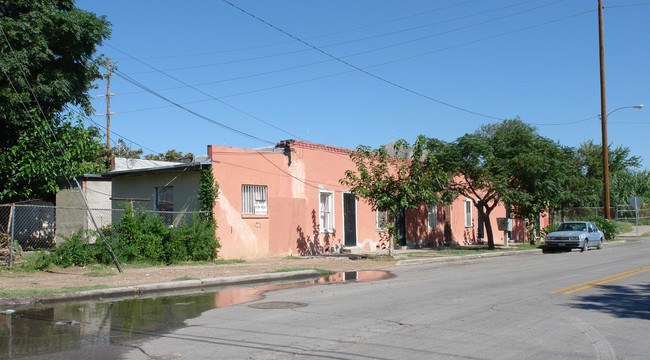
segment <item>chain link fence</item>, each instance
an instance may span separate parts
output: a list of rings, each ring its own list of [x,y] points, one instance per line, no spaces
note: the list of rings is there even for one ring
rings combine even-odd
[[[618,205],[616,211],[616,220],[621,221],[628,222],[633,224],[646,225],[650,224],[650,207],[647,206],[636,209],[630,205]]]
[[[104,229],[121,220],[125,213],[126,209],[91,209],[44,205],[4,204],[0,206],[0,265],[12,267],[14,259],[21,251],[32,250],[48,250],[52,249],[74,233],[83,234],[90,237],[88,242],[102,241],[95,234],[93,220],[100,229]],[[141,212],[160,217],[163,224],[170,226],[177,226],[181,224],[189,223],[195,214],[206,214],[202,212],[187,212],[139,210],[135,212]]]

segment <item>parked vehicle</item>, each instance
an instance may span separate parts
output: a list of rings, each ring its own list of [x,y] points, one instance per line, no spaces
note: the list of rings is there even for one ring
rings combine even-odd
[[[546,237],[546,244],[548,249],[566,249],[579,248],[582,252],[586,251],[588,247],[596,247],[597,249],[601,249],[604,241],[604,234],[592,222],[582,221],[562,222],[555,231],[550,233]]]

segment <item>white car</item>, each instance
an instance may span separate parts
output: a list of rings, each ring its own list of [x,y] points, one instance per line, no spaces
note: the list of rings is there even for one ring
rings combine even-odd
[[[596,247],[597,249],[601,249],[604,241],[604,235],[592,222],[580,221],[562,222],[555,231],[546,235],[546,244],[548,249],[566,249],[579,248],[582,252],[586,251],[588,247]]]

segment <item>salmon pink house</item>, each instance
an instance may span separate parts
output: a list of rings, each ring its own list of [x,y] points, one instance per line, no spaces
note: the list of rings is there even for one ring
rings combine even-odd
[[[369,204],[362,199],[358,199],[338,181],[345,176],[345,171],[355,169],[347,149],[288,139],[268,148],[252,150],[211,145],[207,149],[214,177],[219,186],[219,195],[214,209],[221,246],[218,256],[227,259],[319,254],[340,251],[344,248],[361,248],[367,251],[375,251],[387,247],[387,234],[383,224],[388,220],[385,213],[373,211]],[[485,239],[484,227],[470,198],[458,198],[450,204],[423,207],[398,216],[401,241],[410,246],[440,246],[446,244],[467,244],[478,243]],[[496,217],[506,217],[505,208],[501,205],[491,213],[495,243],[503,242],[503,234],[497,230]],[[512,238],[523,240],[526,234],[521,225],[516,223]]]

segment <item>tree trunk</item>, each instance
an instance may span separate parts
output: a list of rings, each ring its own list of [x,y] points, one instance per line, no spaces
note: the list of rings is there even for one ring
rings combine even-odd
[[[490,217],[489,216],[493,208],[490,208],[484,204],[479,204],[478,209],[479,213],[483,218],[486,233],[488,242],[488,248],[493,251],[495,248],[494,238],[493,234],[492,225],[490,221]]]

